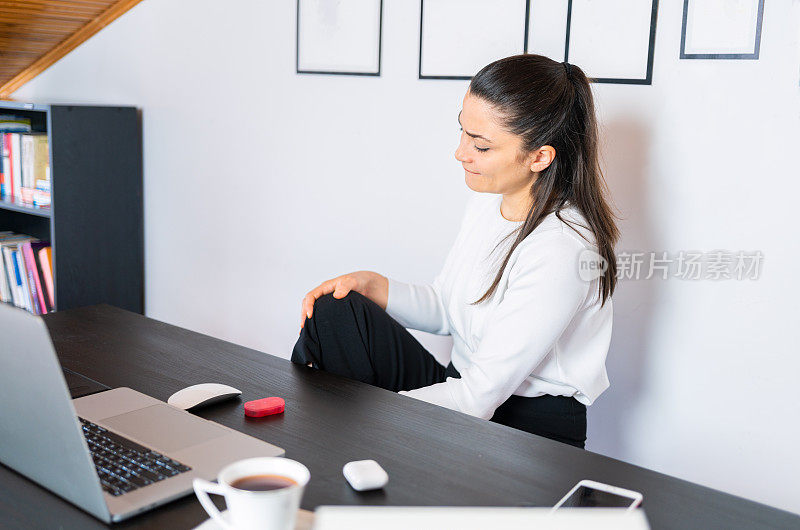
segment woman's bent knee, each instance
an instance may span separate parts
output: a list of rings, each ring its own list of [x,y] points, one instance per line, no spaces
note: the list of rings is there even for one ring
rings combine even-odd
[[[315,301],[312,316],[334,314],[342,310],[350,307],[354,304],[362,304],[366,298],[356,291],[350,291],[347,295],[341,298],[335,298],[332,293],[326,294],[320,297]]]

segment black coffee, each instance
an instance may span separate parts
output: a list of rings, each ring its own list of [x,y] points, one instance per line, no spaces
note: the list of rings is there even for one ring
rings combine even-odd
[[[297,485],[297,482],[288,477],[277,475],[252,475],[254,476],[243,477],[231,482],[231,486],[238,489],[253,491],[267,491],[279,489]]]

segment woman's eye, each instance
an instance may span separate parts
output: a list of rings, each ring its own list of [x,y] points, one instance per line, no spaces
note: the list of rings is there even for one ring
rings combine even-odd
[[[476,146],[475,145],[475,149],[480,152],[485,152],[489,150],[491,148],[480,148]],[[461,127],[459,127],[459,131],[462,131],[463,133],[463,128]]]

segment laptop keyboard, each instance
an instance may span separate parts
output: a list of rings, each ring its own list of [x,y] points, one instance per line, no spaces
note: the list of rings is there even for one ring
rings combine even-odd
[[[89,447],[103,490],[112,495],[117,496],[190,470],[190,467],[133,442],[83,418],[79,418],[83,432]]]

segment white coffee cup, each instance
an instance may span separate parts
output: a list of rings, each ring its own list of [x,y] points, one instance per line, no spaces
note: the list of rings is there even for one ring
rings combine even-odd
[[[235,462],[220,470],[217,484],[198,478],[193,481],[194,490],[200,502],[209,515],[223,528],[230,530],[266,529],[271,530],[293,530],[297,512],[304,489],[310,478],[310,471],[301,463],[281,457],[258,457]],[[260,475],[277,475],[292,479],[296,485],[265,491],[253,491],[235,488],[231,484],[242,478]],[[225,519],[210,499],[209,494],[224,495],[229,516]]]

